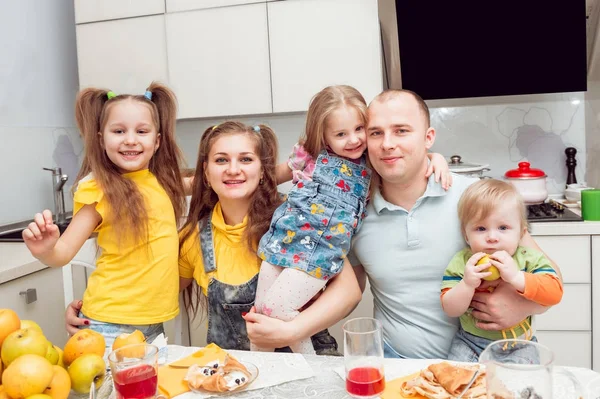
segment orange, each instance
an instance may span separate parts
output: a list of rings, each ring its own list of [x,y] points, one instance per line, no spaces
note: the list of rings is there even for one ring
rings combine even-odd
[[[71,380],[67,370],[57,365],[53,365],[53,377],[50,383],[47,388],[42,392],[47,395],[48,395],[54,399],[67,399],[69,395],[71,387]]]
[[[63,355],[63,361],[66,366],[69,366],[75,359],[84,354],[96,354],[102,357],[105,352],[105,341],[102,335],[90,329],[83,329],[74,334],[67,342],[64,348]]]
[[[137,344],[144,343],[146,339],[142,332],[136,329],[133,333],[127,334],[125,333],[118,336],[114,341],[112,347],[113,351],[127,345]],[[139,345],[119,351],[119,352],[123,357],[140,358],[144,357],[145,353],[145,347]]]
[[[8,366],[3,375],[4,383],[4,388],[9,397],[16,399],[23,399],[35,394],[42,393],[51,382],[53,375],[53,369],[51,364],[42,356],[31,354],[25,354],[16,359]]]
[[[16,330],[20,329],[21,323],[17,313],[10,309],[0,309],[0,347],[7,336]]]

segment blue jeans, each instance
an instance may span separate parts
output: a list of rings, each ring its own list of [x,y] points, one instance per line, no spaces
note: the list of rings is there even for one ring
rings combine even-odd
[[[478,362],[480,355],[486,347],[495,341],[473,335],[459,328],[452,342],[448,356],[448,360],[467,362]],[[539,355],[534,347],[518,347],[513,348],[509,345],[505,352],[507,360],[510,359],[511,362],[521,364],[539,364]],[[538,342],[535,336],[530,340],[533,342]]]
[[[388,343],[384,341],[384,358],[402,359],[406,359],[407,358],[403,356],[396,352]]]
[[[141,331],[146,338],[146,342],[150,343],[159,335],[165,331],[162,323],[146,325],[130,325],[107,323],[91,319],[80,312],[78,317],[90,320],[90,326],[81,326],[80,329],[91,329],[103,335],[105,342],[105,360],[107,359],[108,355],[112,350],[113,341],[121,334],[126,333],[131,333],[137,330]]]

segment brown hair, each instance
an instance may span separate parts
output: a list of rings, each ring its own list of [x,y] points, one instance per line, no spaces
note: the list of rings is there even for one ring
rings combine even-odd
[[[466,238],[466,227],[469,222],[485,220],[493,210],[500,204],[509,201],[513,201],[515,206],[515,212],[518,212],[520,217],[520,229],[528,227],[526,210],[523,199],[514,186],[507,182],[495,179],[483,179],[469,186],[462,195],[458,204],[458,215],[460,222],[462,235]]]
[[[366,124],[367,118],[367,107],[366,102],[360,92],[351,86],[343,85],[326,87],[314,96],[311,100],[307,114],[305,131],[304,135],[300,141],[307,153],[316,159],[321,151],[326,147],[324,136],[325,126],[328,116],[337,109],[343,106],[354,107],[359,113]]]
[[[430,112],[428,106],[421,96],[414,92],[410,90],[402,89],[389,89],[384,91],[378,95],[373,99],[373,102],[384,102],[396,99],[400,97],[405,94],[407,94],[413,97],[417,103],[425,119],[426,123],[426,128],[429,128],[431,123],[430,120]]]
[[[265,125],[258,125],[258,133],[254,128],[235,121],[228,121],[205,130],[200,141],[195,173],[193,183],[191,201],[187,219],[182,229],[182,233],[180,237],[180,249],[185,241],[195,233],[198,222],[211,218],[212,211],[219,199],[216,193],[205,182],[205,167],[211,148],[218,138],[228,135],[247,135],[255,144],[255,151],[261,162],[263,174],[262,181],[252,196],[248,213],[248,224],[244,234],[248,251],[256,252],[259,240],[266,233],[269,228],[272,216],[275,210],[282,202],[277,190],[276,169],[276,164],[278,157],[278,145],[276,136],[272,129]],[[184,292],[184,306],[196,316],[198,308],[205,308],[205,298],[194,282]]]
[[[122,101],[135,101],[147,106],[150,110],[154,124],[161,137],[160,145],[150,162],[149,168],[168,195],[173,206],[176,220],[180,220],[185,210],[185,198],[180,170],[183,158],[175,139],[175,130],[177,103],[175,95],[168,87],[153,81],[146,90],[152,92],[152,100],[147,99],[144,95],[134,95],[124,94],[108,99],[106,89],[86,88],[78,93],[75,105],[76,121],[85,144],[85,152],[82,166],[76,179],[76,183],[91,172],[107,200],[109,207],[108,219],[120,234],[132,233],[133,237],[139,239],[147,238],[147,228],[148,216],[143,197],[134,182],[122,176],[118,168],[108,157],[103,147],[102,136],[98,133],[103,131],[112,107]]]

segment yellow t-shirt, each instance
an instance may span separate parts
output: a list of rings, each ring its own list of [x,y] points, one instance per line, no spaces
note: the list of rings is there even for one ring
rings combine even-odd
[[[177,228],[173,207],[169,197],[154,175],[148,169],[124,174],[123,176],[135,182],[147,205],[148,221],[148,243],[144,240],[120,240],[113,227],[106,218],[108,204],[100,188],[91,175],[83,179],[79,184],[74,196],[74,215],[86,204],[96,204],[96,210],[102,216],[102,220],[95,230],[98,234],[97,238],[100,254],[96,262],[96,268],[89,278],[87,288],[84,294],[82,311],[86,316],[99,321],[119,324],[142,325],[160,323],[174,318],[179,313],[178,298],[179,281],[177,267],[179,253]]]
[[[223,216],[220,203],[216,204],[211,217],[213,232],[215,259],[218,268],[209,274],[205,273],[202,254],[199,239],[199,233],[197,225],[194,232],[183,244],[179,260],[179,275],[184,278],[194,278],[201,288],[203,293],[207,296],[207,289],[210,278],[213,277],[226,284],[237,285],[245,283],[254,277],[259,271],[262,260],[254,252],[248,250],[244,234],[247,224],[247,216],[240,224],[233,226],[226,225]]]

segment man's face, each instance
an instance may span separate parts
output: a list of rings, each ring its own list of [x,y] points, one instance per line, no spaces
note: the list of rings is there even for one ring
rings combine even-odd
[[[369,120],[367,134],[367,140],[368,152],[371,164],[381,177],[383,183],[400,184],[409,184],[417,178],[425,179],[425,173],[427,162],[427,151],[433,145],[435,138],[435,129],[427,127],[426,119],[417,102],[411,94],[401,94],[396,97],[385,101],[375,101],[370,104],[368,111]],[[419,176],[422,172],[423,176]]]

